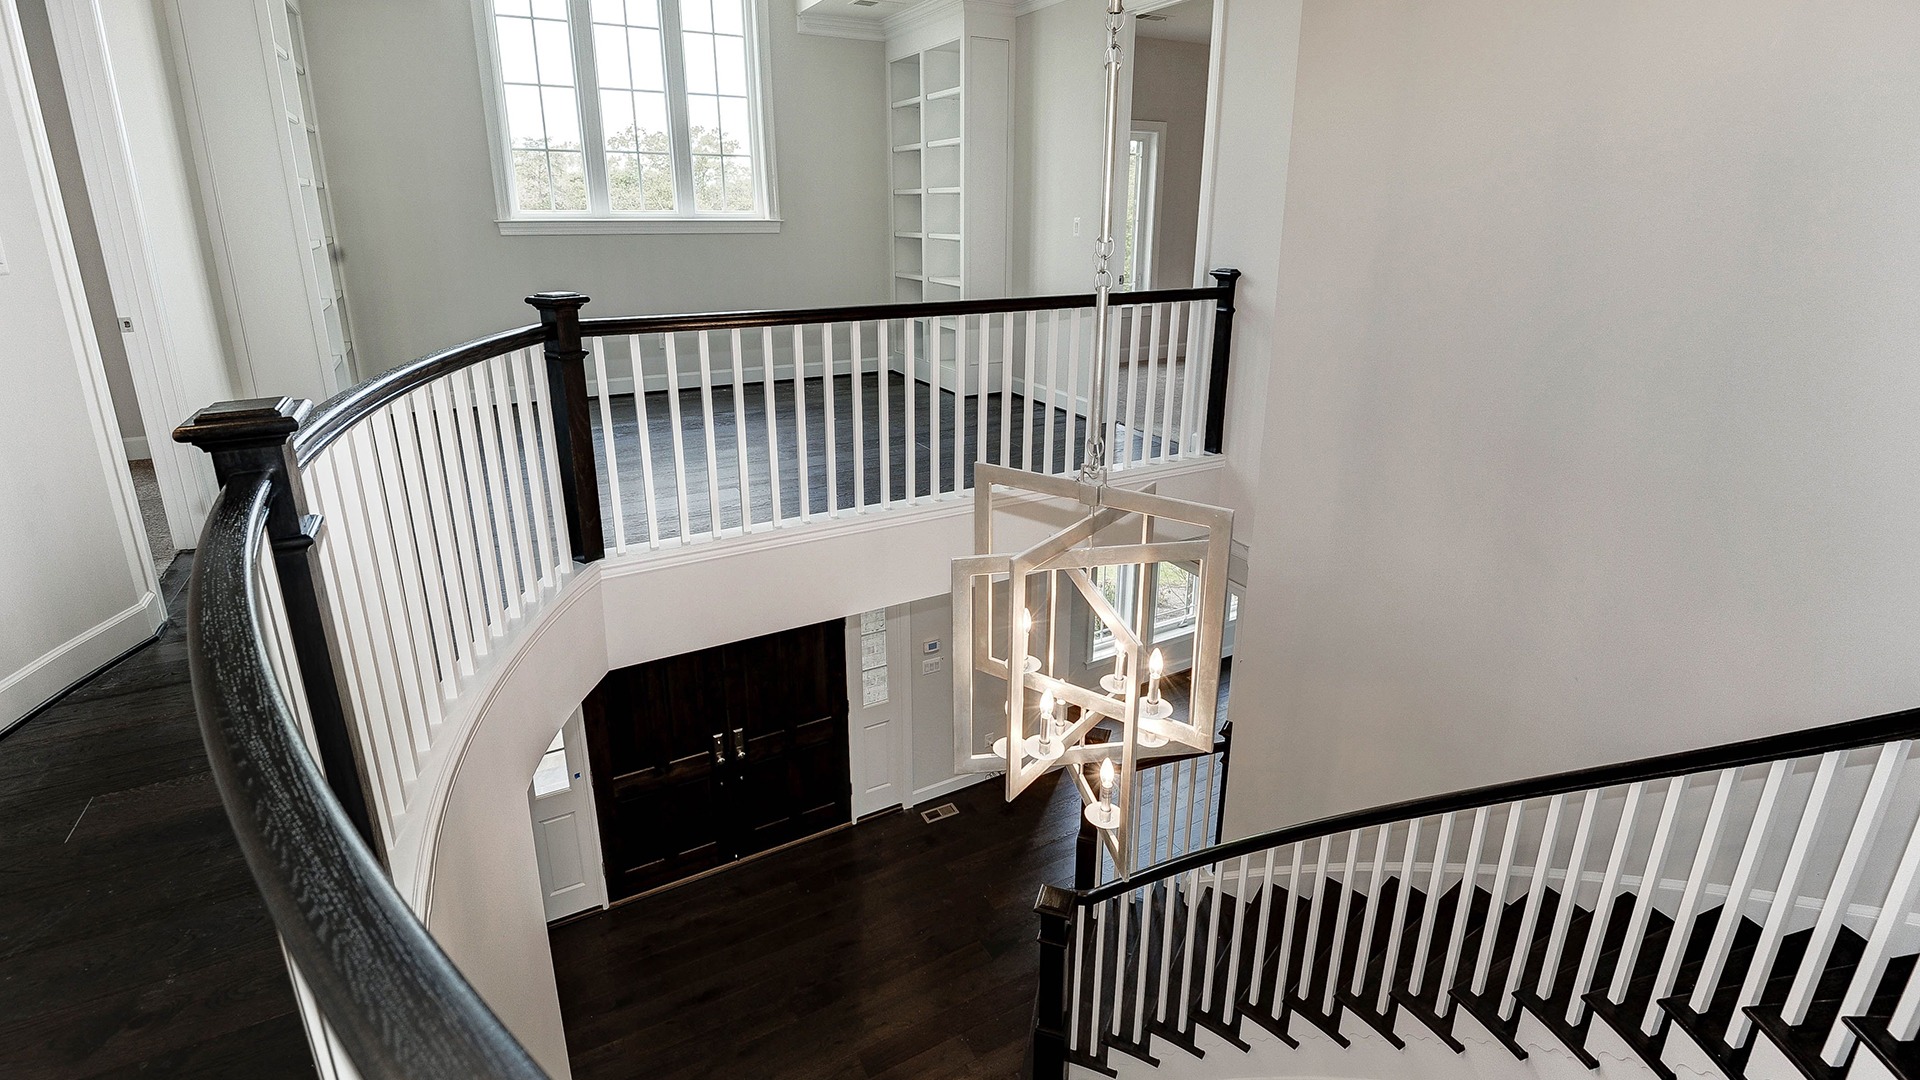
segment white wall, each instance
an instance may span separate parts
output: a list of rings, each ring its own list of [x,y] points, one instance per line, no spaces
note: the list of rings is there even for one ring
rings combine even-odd
[[[1920,401],[1920,146],[1910,136],[1920,105],[1920,9],[1898,2],[1539,5],[1491,0],[1437,6],[1404,1],[1308,6],[1302,26],[1266,444],[1257,482],[1249,602],[1236,681],[1233,832],[1398,798],[1874,714],[1920,700],[1911,644],[1920,636],[1916,408]],[[1273,128],[1230,116],[1221,143],[1247,145]]]
[[[1203,157],[1210,48],[1207,44],[1137,37],[1131,60],[1133,79],[1132,117],[1135,123],[1150,120],[1168,125],[1160,150],[1161,178],[1155,221],[1155,257],[1151,288],[1185,288],[1195,283],[1195,257]]]
[[[365,0],[333,0],[308,12],[309,47],[349,290],[353,296],[358,356],[368,374],[494,330],[536,321],[522,297],[541,290],[576,289],[594,298],[586,313],[610,315],[877,302],[885,297],[890,272],[884,67],[881,43],[797,34],[791,0],[767,0],[772,26],[770,111],[774,121],[783,227],[774,235],[501,236],[497,227],[471,0],[417,0],[403,5]]]
[[[118,433],[77,270],[14,6],[0,4],[0,326],[7,327],[6,369],[10,390],[0,403],[0,545],[0,690],[0,730],[6,729],[54,694],[149,636],[165,619],[118,443]]]
[[[1105,82],[1104,71],[1106,35],[1104,4],[1076,2],[1057,3],[1017,19],[1014,110],[1013,224],[1015,296],[1091,292],[1094,254],[1099,228]],[[1080,236],[1073,236],[1074,218],[1081,219]]]

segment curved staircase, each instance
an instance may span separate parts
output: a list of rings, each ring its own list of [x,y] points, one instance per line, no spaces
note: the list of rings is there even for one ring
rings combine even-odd
[[[1092,889],[1042,891],[1043,993],[1036,1014],[1035,1075],[1138,1077],[1577,1077],[1757,1080],[1919,1078],[1920,978],[1920,770],[1910,764],[1920,712],[1907,712],[1773,738],[1400,804],[1219,845]]]

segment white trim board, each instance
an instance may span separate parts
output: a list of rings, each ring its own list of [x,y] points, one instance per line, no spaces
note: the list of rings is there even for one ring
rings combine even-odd
[[[159,592],[149,591],[133,604],[51,650],[0,681],[0,733],[4,733],[71,688],[85,681],[132,649],[148,641],[167,619]]]

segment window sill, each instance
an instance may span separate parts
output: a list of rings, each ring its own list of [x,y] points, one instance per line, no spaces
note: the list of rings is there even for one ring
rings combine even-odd
[[[767,234],[780,232],[783,221],[778,218],[603,218],[574,217],[545,219],[525,218],[496,219],[501,235],[689,234]]]

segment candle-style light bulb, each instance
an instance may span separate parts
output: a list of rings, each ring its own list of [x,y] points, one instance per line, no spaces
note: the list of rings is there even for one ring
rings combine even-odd
[[[1116,647],[1115,652],[1115,662],[1113,675],[1116,681],[1124,676],[1124,670],[1126,655],[1126,650]]]
[[[1113,761],[1109,758],[1103,760],[1100,768],[1101,796],[1103,803],[1110,803],[1116,772]]]
[[[1055,720],[1056,700],[1050,688],[1044,693],[1040,703],[1040,714],[1042,722],[1039,746],[1043,752],[1051,754],[1055,737]]]
[[[1150,683],[1147,701],[1153,704],[1158,704],[1160,700],[1158,685],[1164,670],[1164,658],[1160,649],[1156,648],[1150,655],[1149,662]]]

